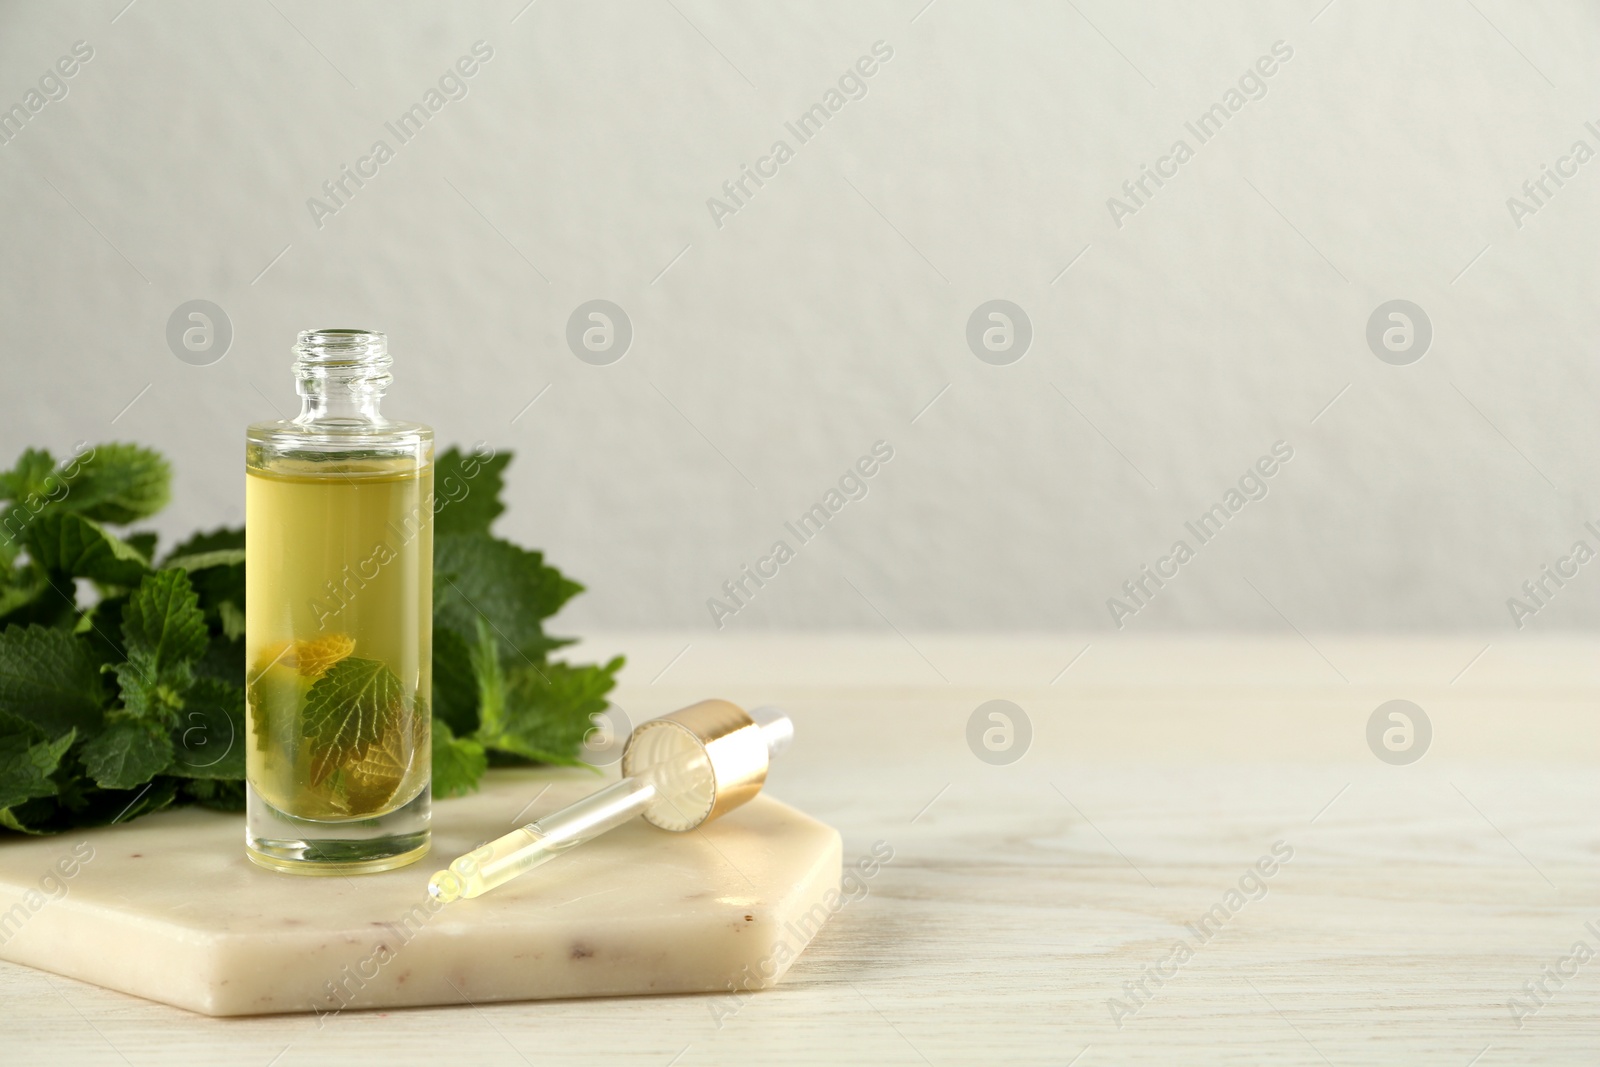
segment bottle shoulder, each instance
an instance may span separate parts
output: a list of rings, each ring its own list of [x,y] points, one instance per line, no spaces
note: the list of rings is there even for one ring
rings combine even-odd
[[[292,420],[273,420],[250,423],[245,430],[248,441],[265,443],[269,442],[298,443],[313,445],[322,443],[337,447],[361,447],[389,442],[400,443],[432,443],[434,436],[433,427],[424,424],[402,421],[373,422],[361,420],[321,420],[303,423]]]
[[[246,428],[246,463],[252,469],[273,467],[286,460],[297,466],[301,461],[325,466],[328,461],[355,460],[398,461],[409,467],[431,466],[434,452],[434,434],[432,428],[424,424],[407,422],[353,422],[344,424],[327,421],[300,423],[289,420],[254,422]]]

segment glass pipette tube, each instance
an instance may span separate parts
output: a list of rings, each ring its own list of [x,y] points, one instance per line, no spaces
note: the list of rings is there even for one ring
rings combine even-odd
[[[675,829],[690,829],[704,819],[715,789],[716,771],[705,749],[681,731],[671,730],[655,734],[665,742],[656,761],[613,784],[570,805],[474,849],[431,877],[428,888],[431,895],[442,903],[479,896],[656,806],[652,819],[660,819],[660,804],[674,809],[666,821]],[[750,713],[765,742],[769,758],[786,748],[794,732],[790,719],[776,708],[757,708]]]
[[[446,904],[462,897],[476,897],[643,812],[659,796],[656,784],[640,776],[626,778],[540,820],[531,822],[456,859],[447,870],[436,873],[429,882],[429,893]]]

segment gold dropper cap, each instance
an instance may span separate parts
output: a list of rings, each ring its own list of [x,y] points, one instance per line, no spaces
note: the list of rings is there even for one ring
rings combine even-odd
[[[691,830],[747,802],[761,791],[769,766],[769,739],[761,724],[752,714],[727,700],[705,700],[643,723],[631,735],[622,757],[622,775],[630,777],[652,766],[692,757],[698,748],[710,773],[701,772],[693,784],[672,795],[664,795],[642,812],[644,818],[657,827],[680,832]]]

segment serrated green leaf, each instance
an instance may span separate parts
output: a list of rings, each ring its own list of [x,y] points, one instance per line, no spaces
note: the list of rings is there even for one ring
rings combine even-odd
[[[62,789],[59,797],[32,801],[11,810],[25,826],[27,833],[58,832],[65,829],[121,823],[165,808],[173,802],[181,779],[162,776],[131,789],[102,789],[86,777],[60,778]]]
[[[564,765],[580,764],[575,755],[592,723],[592,716],[606,708],[605,696],[614,685],[614,675],[624,662],[620,657],[603,667],[547,663],[541,667],[511,660],[500,654],[498,638],[481,619],[472,659],[478,681],[480,725],[473,737],[487,748],[540,762]]]
[[[593,716],[607,708],[606,695],[614,685],[614,674],[624,663],[620,656],[604,666],[575,666],[555,661],[537,669],[529,665],[512,665],[506,672],[505,718],[501,731],[493,737],[480,733],[480,739],[489,747],[546,763],[577,765],[582,762],[575,757],[593,723]]]
[[[285,664],[281,656],[269,664],[257,663],[247,684],[247,719],[253,734],[256,747],[267,754],[269,759],[278,759],[277,753],[295,753],[300,745],[305,701],[314,680],[300,673],[297,667]]]
[[[0,627],[12,622],[21,622],[20,616],[38,603],[50,590],[49,582],[42,569],[30,564],[19,568],[0,562]]]
[[[0,826],[18,832],[33,835],[41,835],[51,831],[34,827],[25,822],[19,808],[2,808],[0,812]]]
[[[549,652],[571,642],[545,635],[541,622],[584,588],[544,563],[542,555],[482,533],[436,536],[434,588],[435,627],[453,631],[469,645],[476,643],[478,618],[486,618],[499,636],[508,662],[520,659],[541,663]]]
[[[121,616],[127,660],[114,668],[128,715],[148,723],[176,728],[184,705],[184,698],[195,679],[194,665],[207,651],[209,633],[185,571],[165,570],[150,574],[130,596]]]
[[[115,672],[126,713],[130,717],[153,725],[176,726],[184,706],[184,695],[194,681],[192,668],[186,664],[173,668],[164,676],[146,666],[142,656],[134,655],[126,662],[116,665]]]
[[[54,490],[54,480],[51,476],[55,474],[56,462],[50,452],[40,449],[28,448],[20,455],[12,470],[0,474],[0,499],[23,501],[32,496],[46,497]]]
[[[194,665],[197,677],[213,678],[234,686],[239,686],[245,683],[244,647],[241,641],[222,635],[213,635],[208,642],[206,654]]]
[[[112,723],[102,732],[88,741],[83,747],[81,757],[84,767],[96,784],[105,789],[131,789],[142,785],[167,769],[173,758],[173,743],[166,733],[148,723],[121,719]]]
[[[217,624],[223,637],[231,641],[237,641],[243,638],[247,627],[247,617],[242,606],[235,605],[232,601],[225,600],[217,603]]]
[[[81,638],[86,639],[101,663],[112,664],[125,660],[127,654],[123,641],[122,618],[129,599],[128,593],[104,597],[79,615],[72,632]]]
[[[477,685],[468,644],[454,631],[436,627],[432,644],[432,676],[433,714],[447,724],[455,735],[469,736],[478,727],[478,708]]]
[[[0,510],[0,562],[13,562],[23,546],[23,533],[39,514],[63,498],[69,492],[64,474],[56,470],[56,462],[48,451],[29,448],[24,451],[13,470],[0,475],[0,499],[12,500],[13,505]]]
[[[194,779],[184,782],[181,792],[200,806],[214,810],[233,813],[244,812],[246,804],[245,782],[216,779]]]
[[[72,577],[87,578],[105,585],[132,586],[151,570],[145,557],[135,548],[83,515],[63,510],[46,510],[35,518],[22,532],[22,539],[34,561],[47,570]]]
[[[511,457],[509,453],[463,454],[459,448],[453,447],[436,458],[434,469],[434,535],[488,533],[491,523],[505,510],[500,498],[503,487],[503,471]]]
[[[397,729],[405,710],[405,693],[400,681],[387,666],[380,661],[348,657],[331,666],[311,687],[307,694],[302,719],[302,731],[312,750],[312,781],[320,783],[344,761],[376,741],[387,731]]]
[[[70,491],[68,473],[57,469],[56,462],[48,451],[30,448],[24,451],[13,470],[0,475],[0,499],[12,500],[11,506],[0,508],[0,565],[10,566],[26,545],[24,534],[40,514],[57,508]],[[14,603],[10,609],[0,611],[0,616],[16,608]]]
[[[605,696],[616,683],[616,673],[623,668],[621,655],[603,667],[576,667],[556,661],[537,666],[502,653],[501,642],[487,620],[480,616],[472,658],[478,693],[478,729],[474,736],[483,747],[541,763],[569,766],[581,764],[576,755],[598,712],[606,710]]]
[[[98,661],[88,643],[77,639],[65,630],[35,626],[12,627],[0,632],[0,711],[33,723],[52,736],[76,727],[86,735],[99,727],[106,695]]]
[[[245,530],[241,527],[224,527],[209,531],[197,532],[171,550],[163,566],[170,566],[173,560],[185,556],[202,554],[220,550],[234,549],[243,550],[245,546]]]
[[[29,742],[44,740],[46,736],[44,729],[34,722],[0,709],[0,736],[16,735],[26,737]]]
[[[228,548],[170,556],[161,564],[161,569],[182,569],[188,572],[192,580],[197,572],[214,568],[229,568],[243,565],[245,561],[245,553],[243,549],[234,549]]]
[[[245,596],[245,552],[241,549],[215,549],[204,552],[169,557],[162,565],[163,569],[182,569],[187,573],[199,599],[199,604],[211,629],[231,637],[241,637],[243,633]]]
[[[413,768],[431,759],[430,724],[424,701],[413,715],[401,717],[392,728],[387,728],[375,740],[358,751],[350,760],[341,762],[338,769],[343,803],[351,814],[380,812],[407,798],[398,792],[411,781],[411,796],[416,792],[415,780],[411,778]]]
[[[176,665],[195,661],[205,653],[208,636],[196,594],[186,572],[179,570],[165,570],[149,574],[130,597],[123,613],[122,625],[125,645],[131,658],[136,655],[144,657],[157,672],[165,672]]]
[[[10,570],[25,546],[21,543],[20,534],[27,518],[31,515],[22,509],[7,507],[0,507],[0,574]],[[6,584],[0,580],[0,585]]]
[[[487,619],[480,617],[476,621],[475,631],[476,639],[470,650],[470,662],[477,695],[478,717],[477,735],[481,737],[497,735],[504,731],[506,723],[505,680],[499,641]]]
[[[432,724],[432,792],[435,797],[459,796],[475,791],[487,767],[487,759],[483,745],[471,738],[457,738],[445,721],[436,717]]]
[[[44,742],[52,773],[77,737],[78,731],[74,728],[51,742]]]
[[[32,799],[53,796],[57,793],[57,786],[51,779],[64,755],[77,736],[77,730],[71,730],[52,741],[29,741],[29,733],[0,735],[0,808],[10,808]]]
[[[167,773],[186,778],[209,779],[240,779],[244,777],[246,748],[244,692],[241,688],[208,678],[199,678],[185,698],[178,726],[172,730],[173,759]]]
[[[123,540],[141,554],[147,563],[153,563],[155,552],[160,536],[154,531],[138,531],[124,535]]]
[[[130,523],[153,515],[169,502],[171,471],[167,460],[154,450],[129,443],[99,444],[74,463],[69,492],[62,502],[63,506],[95,520],[117,524]]]
[[[104,792],[97,795],[95,808],[89,810],[88,816],[99,824],[115,825],[128,822],[136,818],[165,809],[173,804],[181,780],[173,778],[158,778],[147,788],[134,791],[131,796],[127,793]],[[112,804],[118,805],[113,812]]]

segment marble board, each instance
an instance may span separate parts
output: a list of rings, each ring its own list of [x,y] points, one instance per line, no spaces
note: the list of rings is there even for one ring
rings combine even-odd
[[[243,1015],[657,993],[742,993],[775,984],[838,905],[842,849],[837,831],[765,795],[698,831],[678,835],[632,822],[484,896],[443,906],[427,897],[428,877],[455,856],[592,791],[609,780],[578,769],[491,770],[480,793],[435,804],[433,852],[408,868],[372,875],[312,878],[274,873],[253,865],[244,854],[242,817],[192,809],[160,813],[123,825],[48,838],[0,838],[0,958],[210,1015]]]

